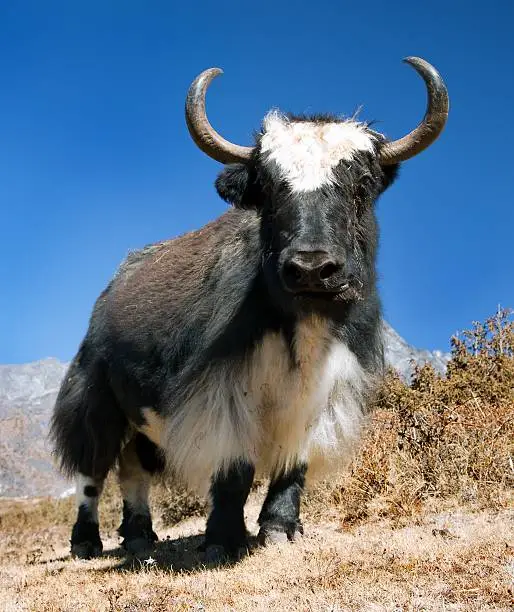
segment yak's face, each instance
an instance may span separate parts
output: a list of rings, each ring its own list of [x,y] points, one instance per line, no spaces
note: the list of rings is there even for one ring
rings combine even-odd
[[[258,209],[262,219],[261,228],[263,247],[263,271],[272,296],[287,310],[318,309],[329,310],[349,301],[361,299],[375,286],[375,259],[378,236],[374,207],[375,200],[394,178],[398,166],[391,166],[384,170],[378,162],[377,154],[382,144],[382,138],[363,125],[352,121],[341,122],[331,118],[288,118],[271,112],[266,118],[252,159],[248,164],[228,166],[221,174],[216,184],[219,194],[238,207]]]

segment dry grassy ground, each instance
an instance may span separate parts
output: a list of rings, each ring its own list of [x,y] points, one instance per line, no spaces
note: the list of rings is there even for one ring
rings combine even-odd
[[[119,523],[120,499],[111,481],[99,507],[105,555],[95,561],[74,561],[68,557],[68,540],[74,512],[73,500],[9,501],[0,502],[0,611],[64,611],[93,610],[115,612],[181,610],[310,610],[323,611],[362,610],[514,610],[514,324],[507,312],[499,314],[455,340],[447,378],[440,378],[428,367],[419,371],[409,388],[391,375],[378,398],[375,415],[351,469],[308,493],[302,506],[306,535],[296,543],[255,550],[237,565],[205,568],[196,550],[202,539],[203,505],[191,495],[159,485],[153,495],[155,526],[161,540],[149,559],[127,559],[120,552],[115,529]],[[263,489],[256,487],[247,506],[248,526],[253,532]]]
[[[74,561],[68,555],[69,526],[49,526],[34,530],[12,528],[0,545],[2,564],[0,583],[0,610],[5,611],[97,611],[232,610],[476,610],[511,610],[514,605],[514,510],[486,510],[468,513],[455,509],[442,513],[427,513],[403,520],[382,519],[347,528],[336,521],[306,521],[306,534],[300,541],[256,550],[246,559],[230,567],[205,568],[196,549],[202,539],[203,519],[194,517],[168,529],[158,528],[161,539],[151,557],[143,560],[128,560],[122,555],[114,532],[104,534],[105,553],[102,559],[91,561]],[[248,504],[249,527],[255,530],[258,492]]]

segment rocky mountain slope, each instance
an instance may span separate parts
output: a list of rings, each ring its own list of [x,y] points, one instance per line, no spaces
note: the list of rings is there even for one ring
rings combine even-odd
[[[430,363],[436,371],[442,374],[446,371],[446,366],[450,357],[449,353],[445,353],[441,351],[431,351],[415,348],[410,345],[386,322],[383,322],[386,351],[386,360],[389,365],[397,370],[406,381],[410,381],[414,368],[413,364],[420,365],[426,363]]]
[[[71,485],[58,475],[53,468],[47,436],[49,421],[61,379],[65,373],[67,365],[55,359],[46,359],[32,363],[20,365],[0,365],[0,496],[21,496],[58,495],[69,489]]]
[[[68,365],[55,359],[50,358],[29,364],[0,366],[0,497],[33,496],[49,495],[56,496],[64,494],[73,489],[73,483],[69,483],[57,474],[53,466],[47,437],[48,425],[60,382]],[[412,362],[418,363],[431,362],[437,371],[444,372],[449,355],[436,351],[432,352],[413,348],[386,323],[384,323],[387,363],[398,370],[402,376],[408,380],[412,371]]]

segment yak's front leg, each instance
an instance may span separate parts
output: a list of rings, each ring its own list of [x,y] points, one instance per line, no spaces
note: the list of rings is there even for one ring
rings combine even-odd
[[[297,533],[303,534],[303,528],[299,517],[300,503],[305,481],[305,476],[307,469],[306,464],[298,464],[291,470],[277,474],[271,480],[266,498],[258,520],[260,527],[258,539],[261,544],[285,541],[292,541]]]
[[[220,473],[214,477],[210,490],[212,507],[207,523],[205,541],[205,561],[210,562],[219,561],[226,557],[237,558],[247,551],[247,535],[244,517],[244,509],[252,484],[254,476],[254,466],[246,461],[241,460],[236,462],[225,472]]]

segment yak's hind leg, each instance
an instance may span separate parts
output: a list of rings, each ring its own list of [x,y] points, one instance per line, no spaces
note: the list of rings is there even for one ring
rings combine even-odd
[[[118,532],[124,539],[122,545],[130,554],[141,555],[150,550],[158,538],[153,529],[148,497],[153,473],[163,470],[164,464],[155,445],[143,434],[138,433],[129,442],[122,451],[119,464],[119,481],[123,502],[123,520]]]
[[[98,556],[102,553],[103,548],[99,531],[98,504],[104,483],[104,478],[92,478],[79,473],[76,478],[76,497],[78,513],[77,518],[72,530],[71,543],[71,553],[73,557],[77,557],[83,559],[87,559]]]
[[[305,484],[306,465],[300,464],[286,472],[282,472],[272,478],[258,521],[260,526],[258,538],[261,544],[291,540],[292,541],[297,533],[303,534],[303,528],[299,516],[301,495]]]
[[[221,473],[214,477],[211,487],[211,494],[212,508],[207,523],[205,539],[205,562],[215,562],[223,560],[225,557],[236,558],[247,550],[247,535],[244,517],[244,508],[253,482],[254,472],[254,466],[242,460],[235,463],[225,472]]]
[[[78,516],[72,532],[71,551],[74,556],[88,558],[100,554],[102,550],[98,524],[98,501],[106,475],[115,464],[121,448],[127,427],[127,421],[117,402],[110,386],[104,363],[98,359],[85,341],[70,366],[61,385],[52,417],[50,435],[54,443],[55,452],[62,470],[66,475],[76,477]]]

